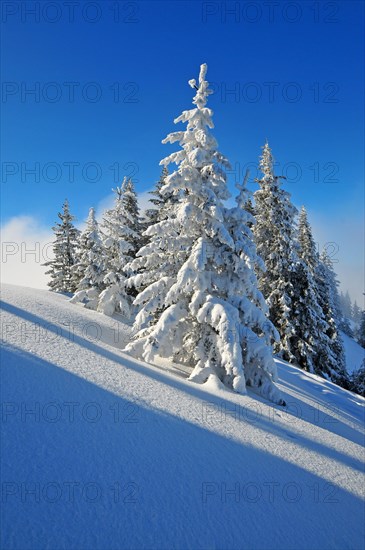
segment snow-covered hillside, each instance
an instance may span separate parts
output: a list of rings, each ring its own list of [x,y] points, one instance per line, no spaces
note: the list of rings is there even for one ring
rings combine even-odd
[[[351,373],[360,368],[363,362],[365,355],[365,351],[354,339],[349,337],[345,333],[341,332],[341,337],[343,341],[344,345],[345,354],[346,360],[346,367],[349,373]]]
[[[219,388],[199,386],[187,381],[184,371],[171,365],[152,366],[132,358],[119,350],[128,342],[129,326],[69,303],[65,296],[44,291],[6,285],[2,291],[2,516],[2,549],[45,549],[110,550],[133,549],[362,549],[364,542],[364,399],[278,360],[280,387],[287,404],[286,409],[264,401],[251,393],[241,396]]]

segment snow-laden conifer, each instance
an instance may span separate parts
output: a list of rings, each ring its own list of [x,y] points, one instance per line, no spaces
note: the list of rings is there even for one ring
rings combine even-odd
[[[73,267],[73,272],[79,281],[75,294],[69,302],[75,303],[80,302],[84,303],[87,308],[96,310],[98,305],[99,296],[105,287],[103,280],[105,276],[105,263],[103,247],[98,223],[95,216],[95,212],[94,208],[90,208],[86,226],[80,236],[79,243],[79,257],[78,261]]]
[[[192,370],[190,380],[203,383],[208,380],[218,385],[222,383],[241,393],[246,392],[246,383],[256,388],[261,394],[278,403],[283,403],[274,382],[277,376],[269,342],[276,331],[266,317],[264,300],[255,285],[254,265],[258,260],[246,225],[247,215],[240,207],[227,211],[223,203],[229,196],[224,168],[229,166],[228,162],[218,150],[216,141],[210,132],[213,127],[212,112],[206,105],[210,92],[206,78],[207,65],[202,64],[198,83],[189,80],[190,87],[197,89],[193,102],[195,108],[182,113],[174,122],[188,123],[186,129],[169,134],[163,143],[179,142],[181,149],[161,161],[162,166],[174,163],[179,167],[166,178],[161,194],[173,194],[175,202],[166,219],[151,226],[147,231],[150,241],[139,253],[132,266],[139,269],[144,261],[145,269],[134,277],[134,285],[141,290],[134,303],[141,308],[136,320],[137,335],[135,340],[126,349],[152,363],[162,356],[189,365]]]
[[[339,308],[338,301],[338,293],[337,286],[338,284],[331,260],[328,255],[326,249],[324,249],[315,268],[315,280],[318,291],[317,295],[319,304],[322,309],[327,328],[325,334],[329,340],[328,342],[322,340],[322,345],[329,346],[330,353],[325,353],[318,359],[324,363],[327,359],[326,369],[332,381],[344,387],[348,387],[348,377],[346,371],[345,356],[343,343],[339,333],[338,320],[338,312]]]
[[[335,368],[336,358],[330,346],[330,340],[327,334],[329,327],[325,319],[325,315],[320,304],[320,294],[316,280],[319,260],[311,230],[307,217],[306,209],[302,207],[299,218],[298,229],[299,254],[300,260],[295,269],[296,282],[294,286],[296,295],[295,303],[295,321],[296,319],[294,353],[300,366],[309,371],[332,379],[332,374]],[[322,302],[326,299],[324,288]]]
[[[139,209],[136,193],[131,179],[125,178],[121,187],[117,187],[114,191],[116,195],[114,207],[106,211],[102,225],[102,238],[105,260],[105,275],[103,281],[105,287],[99,296],[97,310],[110,316],[116,311],[126,316],[130,316],[130,308],[133,292],[127,285],[127,278],[128,274],[125,269],[126,265],[133,260],[140,245],[141,236],[140,231]]]
[[[52,291],[71,293],[76,291],[77,281],[72,272],[73,266],[78,260],[78,244],[79,232],[73,224],[75,218],[70,213],[68,200],[66,199],[63,205],[63,211],[58,214],[59,222],[52,228],[55,234],[55,240],[53,246],[53,250],[54,258],[46,262],[44,265],[49,268],[45,273],[51,277],[48,285]]]
[[[272,153],[268,143],[266,141],[260,161],[260,166],[263,176],[258,182],[260,189],[254,193],[256,223],[253,229],[258,253],[266,265],[266,271],[258,271],[259,288],[265,297],[269,307],[269,317],[279,332],[280,336],[280,343],[276,345],[276,351],[280,353],[285,360],[291,361],[295,360],[291,345],[291,338],[294,332],[293,306],[292,302],[294,293],[292,278],[293,267],[298,260],[295,245],[295,218],[297,211],[291,202],[290,194],[282,188],[281,177],[274,174]]]

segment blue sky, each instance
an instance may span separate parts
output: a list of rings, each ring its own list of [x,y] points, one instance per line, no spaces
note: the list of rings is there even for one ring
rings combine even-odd
[[[210,107],[214,110],[215,136],[234,168],[228,179],[231,190],[249,164],[253,171],[264,142],[267,137],[278,165],[277,172],[287,174],[286,186],[297,206],[306,204],[319,248],[332,241],[338,272],[343,284],[359,302],[363,289],[363,159],[364,139],[363,84],[364,3],[359,1],[333,2],[111,2],[74,2],[73,10],[62,2],[10,2],[2,4],[2,222],[7,228],[16,218],[28,216],[40,231],[53,224],[64,198],[68,197],[72,210],[80,221],[84,221],[89,206],[105,204],[112,188],[126,175],[132,175],[139,193],[152,188],[160,172],[159,161],[175,148],[160,143],[166,134],[175,129],[173,119],[191,106],[192,92],[186,81],[197,77],[200,63],[208,62],[208,77],[217,93],[211,96]],[[38,13],[29,13],[38,4]]]

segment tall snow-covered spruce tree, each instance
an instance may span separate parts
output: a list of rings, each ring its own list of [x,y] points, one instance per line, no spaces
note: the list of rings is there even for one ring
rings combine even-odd
[[[277,333],[265,314],[265,305],[262,295],[256,288],[253,267],[258,260],[246,224],[247,216],[241,208],[227,210],[222,202],[229,197],[224,168],[230,165],[218,150],[216,141],[209,131],[213,128],[212,111],[205,106],[210,92],[206,78],[207,64],[200,67],[199,83],[189,80],[190,87],[197,89],[193,102],[195,108],[184,112],[174,121],[187,123],[187,129],[169,134],[163,143],[179,142],[181,149],[161,161],[162,166],[173,162],[179,167],[166,178],[160,194],[172,194],[176,200],[173,209],[168,211],[167,218],[149,227],[146,233],[151,241],[138,252],[138,257],[131,265],[135,268],[145,266],[134,278],[133,284],[141,290],[134,303],[141,308],[135,323],[138,332],[126,350],[152,363],[162,356],[189,365],[192,369],[190,380],[201,383],[224,384],[238,392],[245,393],[247,384],[253,387],[262,395],[279,404],[284,404],[275,383],[277,376],[270,343]]]
[[[260,187],[254,194],[256,223],[253,229],[258,254],[264,261],[266,269],[257,271],[260,289],[269,305],[269,317],[277,329],[280,335],[280,341],[275,347],[276,351],[286,360],[293,362],[295,358],[291,345],[291,338],[294,334],[293,301],[294,292],[292,281],[293,267],[298,259],[295,247],[295,218],[297,211],[291,201],[290,194],[282,188],[281,177],[274,174],[272,153],[267,141],[264,146],[259,165],[263,175],[262,179],[256,180]]]
[[[326,371],[326,367],[321,368],[319,358],[322,351],[321,339],[328,327],[324,320],[323,312],[318,302],[318,290],[315,283],[314,274],[317,263],[315,245],[310,227],[308,223],[306,211],[303,206],[300,213],[298,228],[298,251],[299,259],[295,266],[292,278],[295,293],[293,298],[294,324],[294,332],[291,342],[293,352],[296,360],[300,367],[312,373],[321,374]]]
[[[323,312],[327,327],[326,334],[330,351],[328,362],[328,368],[330,375],[332,381],[348,389],[349,383],[348,376],[346,370],[345,355],[343,342],[339,332],[339,321],[340,317],[339,308],[338,284],[331,260],[325,248],[320,255],[316,268],[315,277],[318,290],[318,300]]]
[[[94,208],[90,208],[86,226],[79,239],[79,260],[73,267],[73,271],[77,280],[79,280],[75,294],[70,300],[71,303],[83,302],[87,308],[97,310],[99,294],[106,288],[103,281],[105,274],[105,263],[101,237],[98,223],[95,216],[95,212]]]
[[[299,218],[298,230],[299,252],[300,261],[295,268],[296,280],[295,289],[296,293],[295,308],[296,319],[295,340],[296,357],[300,365],[308,371],[316,373],[342,385],[346,385],[346,374],[341,351],[335,323],[332,316],[330,300],[331,294],[326,277],[327,271],[321,268],[310,225],[307,216],[306,209],[302,207]]]
[[[58,213],[59,222],[52,228],[55,234],[55,239],[53,247],[54,258],[43,265],[50,268],[46,271],[46,275],[50,275],[50,279],[48,285],[52,291],[71,293],[76,291],[78,281],[73,272],[73,267],[78,260],[78,241],[80,232],[73,224],[74,217],[70,213],[68,200],[66,199],[63,205],[63,212]]]

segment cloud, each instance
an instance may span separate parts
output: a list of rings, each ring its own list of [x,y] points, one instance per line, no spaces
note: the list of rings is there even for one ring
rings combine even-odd
[[[45,273],[48,269],[41,264],[53,258],[52,249],[54,235],[51,228],[46,227],[34,216],[14,216],[1,226],[1,282],[35,288],[46,289],[49,278]],[[114,201],[114,194],[109,194],[98,203],[96,209],[98,220],[102,221],[103,214],[107,209],[112,208]],[[138,195],[139,204],[142,211],[152,206],[148,201],[150,196],[148,192],[143,192]],[[76,224],[81,231],[84,227],[85,221]]]
[[[41,265],[52,257],[52,245],[53,235],[52,230],[41,225],[37,219],[31,216],[18,216],[12,218],[1,227],[1,278],[2,282],[31,287],[36,288],[47,288],[47,282],[48,278],[45,274],[46,268]]]

